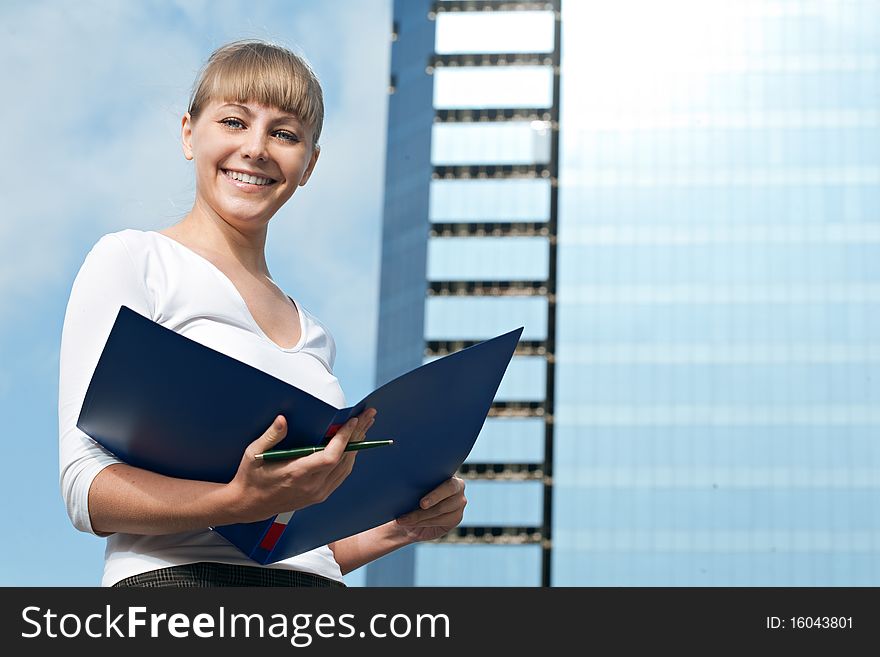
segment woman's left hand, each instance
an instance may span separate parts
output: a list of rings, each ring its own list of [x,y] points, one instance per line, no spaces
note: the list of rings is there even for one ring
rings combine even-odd
[[[446,534],[461,522],[467,501],[464,494],[465,481],[458,477],[452,477],[423,497],[420,503],[420,509],[410,512],[400,517],[396,521],[409,540],[413,542],[433,540]]]

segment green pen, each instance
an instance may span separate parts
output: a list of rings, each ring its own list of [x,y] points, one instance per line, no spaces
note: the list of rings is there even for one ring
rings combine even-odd
[[[270,451],[255,455],[254,459],[266,461],[286,460],[310,455],[324,450],[326,446],[316,446],[314,447],[307,447],[285,450]],[[364,441],[349,443],[346,447],[344,451],[356,451],[393,444],[394,440],[379,440],[375,441]]]

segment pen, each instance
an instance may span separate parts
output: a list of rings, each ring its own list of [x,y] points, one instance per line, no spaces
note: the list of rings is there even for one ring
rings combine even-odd
[[[326,446],[317,446],[313,447],[306,447],[287,450],[270,451],[255,455],[254,459],[268,461],[283,460],[302,457],[324,450]],[[346,447],[344,451],[355,451],[393,444],[394,440],[379,440],[375,441],[364,441],[349,443]]]

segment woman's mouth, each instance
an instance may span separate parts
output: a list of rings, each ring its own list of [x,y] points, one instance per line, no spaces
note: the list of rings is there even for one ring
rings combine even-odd
[[[223,174],[227,179],[238,187],[244,189],[249,189],[254,190],[268,188],[275,184],[277,181],[270,178],[257,176],[236,171],[222,169]]]

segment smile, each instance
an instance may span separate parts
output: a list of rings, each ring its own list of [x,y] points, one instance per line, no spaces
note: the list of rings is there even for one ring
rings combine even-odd
[[[231,170],[222,170],[226,177],[232,180],[242,184],[254,187],[267,187],[273,185],[276,181],[270,178],[259,177]]]

